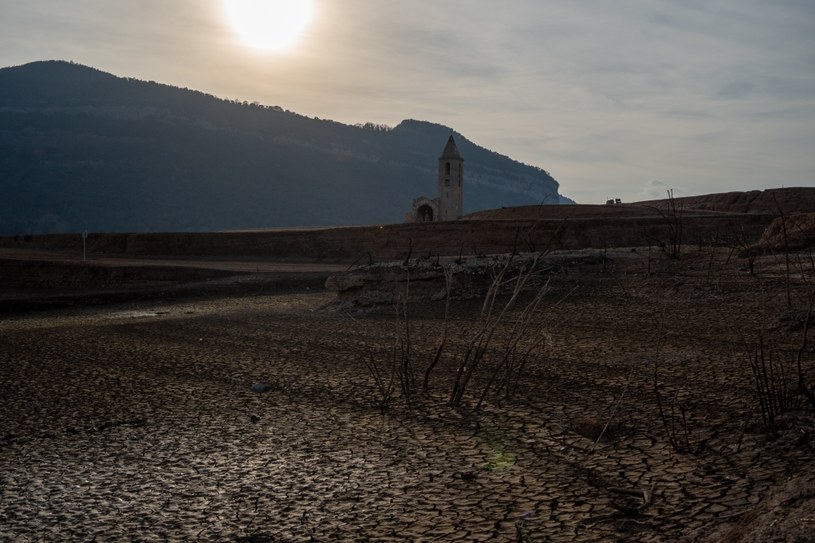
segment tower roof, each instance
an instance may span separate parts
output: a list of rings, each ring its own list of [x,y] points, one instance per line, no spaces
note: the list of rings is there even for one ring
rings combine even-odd
[[[439,160],[463,160],[458,150],[452,134],[449,137],[449,138],[442,154]]]

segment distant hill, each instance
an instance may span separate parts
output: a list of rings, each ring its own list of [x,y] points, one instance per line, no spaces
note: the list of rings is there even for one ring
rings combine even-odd
[[[88,231],[207,231],[285,226],[400,223],[416,195],[436,196],[436,161],[452,129],[427,122],[407,120],[392,128],[370,125],[351,126],[304,116],[278,107],[224,100],[197,91],[113,76],[95,69],[58,60],[0,69],[0,210],[0,235]],[[504,206],[567,202],[558,195],[559,184],[544,170],[523,164],[479,146],[456,133],[457,146],[465,160],[465,212]]]

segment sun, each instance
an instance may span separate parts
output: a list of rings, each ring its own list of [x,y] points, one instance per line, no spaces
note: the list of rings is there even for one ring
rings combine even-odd
[[[281,52],[290,48],[306,28],[313,16],[313,0],[222,0],[227,20],[243,43],[250,47],[269,52]]]

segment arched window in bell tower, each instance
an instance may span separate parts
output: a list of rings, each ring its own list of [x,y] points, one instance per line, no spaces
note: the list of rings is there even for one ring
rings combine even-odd
[[[446,175],[448,175],[448,177],[451,173],[451,164],[450,162],[446,162]]]

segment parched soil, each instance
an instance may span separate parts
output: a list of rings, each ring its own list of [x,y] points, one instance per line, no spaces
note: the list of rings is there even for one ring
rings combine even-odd
[[[456,371],[479,326],[480,298],[450,301],[445,351],[429,377],[428,398],[420,392],[422,378],[445,328],[445,301],[411,302],[406,323],[389,307],[353,311],[336,305],[328,292],[297,290],[167,299],[156,293],[151,299],[5,315],[0,329],[0,540],[277,541],[811,541],[815,528],[815,410],[797,390],[796,358],[800,352],[805,382],[815,388],[815,356],[812,339],[802,345],[815,270],[808,254],[770,255],[740,261],[726,248],[686,248],[679,261],[645,248],[579,251],[535,279],[550,286],[537,317],[518,345],[533,350],[512,394],[488,394],[480,412],[474,409],[498,362],[528,296],[506,314],[458,408],[447,405]],[[372,368],[388,379],[396,340],[407,328],[417,391],[409,407],[397,386],[386,410]],[[750,362],[772,366],[773,397],[781,401],[774,422],[763,417]]]
[[[684,209],[703,210],[722,212],[756,214],[764,213],[789,215],[799,213],[806,213],[815,211],[815,187],[791,187],[761,190],[741,191],[674,198],[673,202],[665,199],[638,203],[647,207],[666,209],[674,205],[683,207]]]

